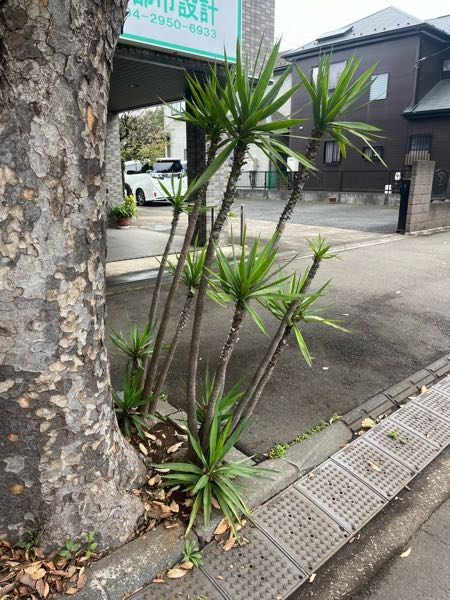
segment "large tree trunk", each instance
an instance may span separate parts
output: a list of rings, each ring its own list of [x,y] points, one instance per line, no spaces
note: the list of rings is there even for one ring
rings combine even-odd
[[[104,327],[105,305],[105,197],[103,183],[107,101],[113,53],[124,16],[127,0],[0,0],[0,254],[0,361],[2,365],[0,380],[0,534],[17,540],[22,529],[39,528],[47,545],[55,545],[93,529],[99,534],[104,545],[118,545],[128,538],[141,511],[141,503],[130,491],[144,471],[140,461],[120,435],[112,407]]]

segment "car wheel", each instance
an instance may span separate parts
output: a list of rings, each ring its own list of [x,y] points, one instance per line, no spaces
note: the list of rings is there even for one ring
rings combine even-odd
[[[141,189],[137,189],[136,192],[136,201],[137,205],[142,206],[144,206],[146,201],[146,199],[144,191]]]

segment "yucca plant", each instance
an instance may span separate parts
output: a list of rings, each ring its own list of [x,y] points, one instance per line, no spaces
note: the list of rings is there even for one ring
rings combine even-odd
[[[113,330],[110,335],[111,340],[117,349],[127,360],[127,368],[130,368],[133,373],[139,370],[143,370],[146,359],[153,353],[153,340],[155,327],[151,321],[147,321],[141,331],[136,324],[129,323],[128,338],[121,331],[117,332]]]
[[[144,396],[141,386],[142,373],[141,369],[131,374],[129,369],[125,369],[122,393],[113,389],[113,399],[115,412],[119,426],[124,436],[129,438],[134,429],[139,437],[144,438],[146,429],[148,425],[149,414],[145,408],[152,399]]]
[[[192,462],[155,465],[157,469],[162,469],[163,486],[173,486],[182,485],[186,491],[194,497],[194,502],[185,536],[189,533],[193,526],[199,511],[202,510],[205,525],[209,523],[213,505],[218,504],[229,524],[233,534],[237,537],[235,522],[240,521],[242,514],[250,518],[251,512],[245,501],[243,487],[234,480],[238,477],[244,478],[267,477],[272,471],[249,465],[247,458],[240,461],[227,463],[223,460],[239,438],[246,426],[246,422],[241,422],[232,433],[232,417],[228,418],[224,425],[220,416],[216,410],[209,436],[208,451],[204,451],[195,436],[188,432],[189,438],[197,459],[198,465]],[[170,472],[166,473],[168,467]]]

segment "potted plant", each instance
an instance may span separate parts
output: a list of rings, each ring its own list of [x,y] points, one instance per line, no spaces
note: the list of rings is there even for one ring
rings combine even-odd
[[[113,205],[111,208],[111,213],[114,214],[117,220],[117,224],[119,228],[129,227],[133,218],[137,211],[137,207],[135,199],[133,195],[129,194],[128,196],[125,196],[123,202],[120,204]]]

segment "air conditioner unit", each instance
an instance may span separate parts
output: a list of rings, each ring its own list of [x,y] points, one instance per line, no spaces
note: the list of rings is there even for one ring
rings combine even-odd
[[[421,160],[430,160],[430,153],[429,151],[424,149],[425,150],[412,150],[407,153],[405,157],[405,165],[411,166],[412,165],[414,161]]]

